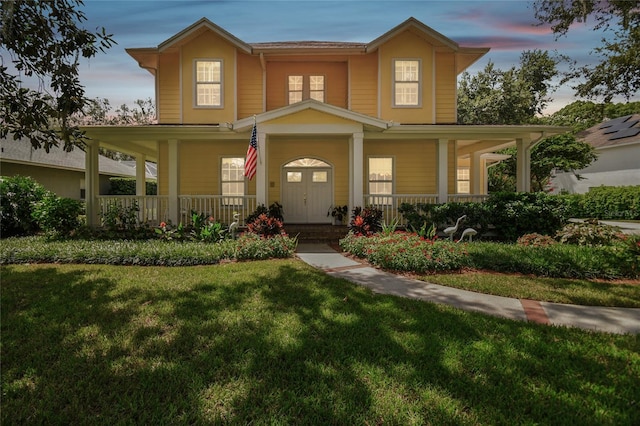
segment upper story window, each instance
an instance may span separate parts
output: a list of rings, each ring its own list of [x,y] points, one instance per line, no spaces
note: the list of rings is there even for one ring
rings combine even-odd
[[[222,60],[195,60],[196,79],[195,86],[195,105],[199,107],[222,107]]]
[[[313,99],[321,102],[325,101],[325,76],[316,76],[312,75],[308,76],[296,75],[288,77],[288,96],[289,104],[300,102],[305,99]]]
[[[420,78],[420,60],[400,59],[402,60],[394,60],[394,106],[420,106],[420,87],[421,83]]]

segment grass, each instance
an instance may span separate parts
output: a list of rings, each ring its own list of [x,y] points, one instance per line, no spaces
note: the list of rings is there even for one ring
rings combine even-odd
[[[419,276],[421,280],[446,286],[500,296],[551,302],[592,306],[625,307],[640,308],[640,282],[607,282],[582,279],[550,278],[531,276],[485,272],[466,271],[461,274],[442,274]]]
[[[206,424],[210,423],[257,424],[537,424],[632,425],[640,423],[640,335],[620,336],[518,322],[459,311],[450,307],[380,295],[318,271],[293,259],[174,268],[95,265],[13,265],[1,267],[2,395],[1,424],[47,423],[62,424]]]

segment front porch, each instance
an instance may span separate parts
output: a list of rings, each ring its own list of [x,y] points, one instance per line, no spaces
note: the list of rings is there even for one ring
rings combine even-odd
[[[175,202],[178,206],[178,221],[172,219],[170,206],[171,200],[169,196],[130,196],[114,195],[114,196],[97,196],[97,208],[99,216],[103,219],[114,207],[124,210],[135,212],[138,222],[154,227],[163,222],[177,224],[181,223],[186,225],[191,223],[191,212],[203,213],[226,225],[231,224],[234,220],[234,214],[238,214],[240,225],[246,225],[245,218],[256,210],[258,205],[256,196],[230,197],[215,195],[180,195]],[[402,215],[397,210],[403,203],[416,204],[436,204],[440,202],[437,194],[398,194],[385,196],[365,194],[363,207],[367,206],[374,207],[382,211],[384,223],[390,224],[396,219],[399,226],[406,226],[406,221]],[[481,202],[487,199],[488,195],[459,194],[448,194],[445,202]],[[289,233],[289,228],[294,226],[307,231],[312,230],[312,236],[321,233],[313,227],[321,226],[325,229],[338,230],[340,226],[331,227],[328,216],[326,224],[319,224],[299,225],[287,224],[287,211],[284,215],[285,228]],[[343,225],[348,223],[348,217]]]

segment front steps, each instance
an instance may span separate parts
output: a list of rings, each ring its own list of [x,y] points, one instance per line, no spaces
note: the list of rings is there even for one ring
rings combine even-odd
[[[298,242],[303,243],[325,243],[327,244],[336,243],[348,233],[348,227],[344,225],[316,224],[288,224],[284,223],[284,228],[287,234],[291,237],[298,237]]]

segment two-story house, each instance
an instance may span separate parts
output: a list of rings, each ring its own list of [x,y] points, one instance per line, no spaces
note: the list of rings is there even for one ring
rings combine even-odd
[[[233,210],[245,215],[261,204],[282,203],[286,223],[328,223],[327,210],[334,205],[362,206],[373,205],[383,209],[388,219],[396,215],[401,202],[441,202],[482,198],[485,193],[485,162],[495,150],[514,145],[518,148],[518,190],[529,191],[529,151],[541,137],[563,132],[564,128],[545,126],[456,126],[456,77],[490,49],[463,47],[415,19],[409,19],[369,43],[311,41],[247,43],[204,18],[155,47],[126,49],[130,55],[155,77],[158,125],[85,128],[93,141],[88,148],[87,171],[88,192],[95,171],[92,165],[99,145],[132,154],[141,162],[152,160],[158,163],[158,198],[144,201],[150,213],[145,219],[183,221],[191,209],[209,214],[229,224]],[[254,124],[256,128],[258,158],[255,178],[248,180],[244,175],[245,158]],[[102,201],[95,191],[88,205],[88,216],[94,224]],[[465,164],[467,194],[458,194],[458,165]]]

